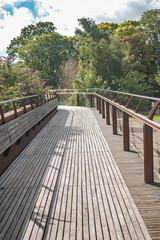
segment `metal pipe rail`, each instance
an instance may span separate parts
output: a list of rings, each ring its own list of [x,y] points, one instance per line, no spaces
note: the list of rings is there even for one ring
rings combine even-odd
[[[23,112],[22,114],[26,113],[28,109],[32,109],[31,110],[39,106],[44,104],[45,103],[50,101],[56,97],[56,93],[43,93],[45,94],[40,94],[28,96],[20,98],[12,99],[13,100],[8,100],[0,102],[0,113],[1,125],[6,123],[6,119],[8,114],[10,113],[11,119],[13,118],[13,119],[18,117],[18,108],[19,110],[18,104],[23,108]],[[13,109],[12,111],[4,111],[4,105],[8,105],[6,104],[11,104]],[[14,111],[13,112],[13,113],[10,112]]]
[[[137,119],[143,123],[143,138],[144,160],[144,181],[151,184],[154,180],[153,152],[153,129],[160,131],[160,124],[152,120],[155,114],[160,102],[160,98],[149,97],[145,96],[127,93],[115,91],[100,89],[88,89],[86,92],[85,89],[77,90],[67,89],[57,89],[57,94],[77,94],[77,105],[79,105],[79,94],[85,94],[90,95],[90,106],[93,107],[93,97],[96,97],[96,106],[103,118],[106,118],[107,125],[110,125],[110,106],[112,106],[112,118],[113,134],[117,134],[117,111],[118,109],[122,111],[123,119],[123,151],[129,151],[130,149],[129,123],[129,116],[133,117]],[[144,101],[145,100],[153,102],[155,103],[151,108],[147,116],[145,116],[139,113]],[[131,109],[131,105],[136,97],[138,100],[138,104],[136,101],[135,109]],[[125,99],[127,101],[124,103]]]

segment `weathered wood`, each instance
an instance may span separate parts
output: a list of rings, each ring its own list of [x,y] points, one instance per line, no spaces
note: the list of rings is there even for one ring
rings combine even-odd
[[[154,176],[153,159],[153,129],[145,124],[144,123],[143,130],[143,134],[144,150],[144,181],[148,183],[152,183],[154,180]]]
[[[110,125],[110,113],[109,104],[110,103],[106,102],[106,124],[109,125]]]
[[[160,238],[160,203],[159,205],[160,199],[160,194],[159,190],[160,182],[159,175],[154,172],[154,178],[155,183],[149,184],[144,183],[144,162],[142,157],[135,150],[131,145],[131,152],[122,151],[123,147],[123,136],[119,135],[113,135],[112,126],[106,126],[105,120],[102,119],[98,112],[93,109],[93,111],[100,125],[104,135],[114,156],[126,183],[128,188],[124,188],[127,195],[128,200],[132,206],[133,212],[134,210],[134,204],[132,205],[132,202],[135,202],[139,210],[135,215],[136,219],[139,218],[140,213],[147,227],[152,239],[155,240]],[[133,218],[133,223],[136,228],[136,222],[133,217],[132,213],[131,211],[132,220]],[[133,199],[129,197],[131,193]],[[143,229],[143,225],[139,226]],[[122,196],[124,196],[123,191],[122,192]],[[139,236],[137,239],[141,239]]]
[[[113,134],[115,134],[116,136],[117,132],[117,111],[115,106],[112,106],[112,118],[113,130]]]
[[[53,100],[47,103],[42,106],[35,109],[31,111],[26,113],[25,115],[21,115],[21,116],[1,126],[0,127],[0,154],[2,153],[9,147],[14,143],[24,134],[31,128],[36,124],[51,111],[58,106],[58,100],[56,99]]]
[[[15,161],[0,178],[0,184],[2,192],[2,198],[0,212],[3,212],[3,219],[0,223],[0,236],[1,240],[8,239],[83,239],[147,239],[151,239],[143,221],[125,184],[124,180],[107,143],[104,138],[91,110],[81,107],[61,107],[55,116],[32,141]]]
[[[123,150],[125,151],[129,151],[130,147],[129,138],[129,115],[127,113],[123,112]]]
[[[102,98],[102,118],[105,118],[105,111],[104,100]]]

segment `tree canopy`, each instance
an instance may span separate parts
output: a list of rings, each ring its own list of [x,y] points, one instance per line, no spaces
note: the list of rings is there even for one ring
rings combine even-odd
[[[34,25],[32,24],[25,27],[21,30],[20,36],[17,36],[19,37],[13,39],[7,49],[7,53],[10,55],[13,55],[17,53],[18,52],[18,48],[23,46],[28,43],[29,40],[33,40],[34,39],[38,36],[40,36],[46,34],[51,34],[55,32],[56,28],[52,22],[38,22],[38,23]]]
[[[40,76],[45,79],[46,79],[48,84],[53,86],[57,86],[58,80],[59,75],[61,71],[61,66],[63,62],[65,62],[72,53],[73,48],[71,39],[64,37],[57,33],[52,33],[54,34],[45,34],[41,36],[38,36],[35,40],[31,40],[26,44],[24,46],[20,47],[18,51],[20,58],[22,58],[29,67],[34,69],[38,71]]]
[[[48,22],[44,23],[40,22],[35,25],[30,25],[22,29],[19,37],[13,39],[8,47],[8,51],[9,57],[17,53],[25,66],[32,69],[37,73],[39,77],[45,79],[48,85],[60,86],[60,80],[61,74],[65,67],[63,66],[71,66],[72,62],[75,69],[71,81],[74,87],[79,88],[86,88],[95,87],[108,88],[114,90],[128,91],[141,94],[159,96],[160,86],[160,9],[155,9],[143,13],[142,17],[137,21],[130,20],[119,24],[104,22],[97,24],[93,19],[84,17],[78,20],[80,28],[76,29],[74,37],[69,37],[63,36],[55,32],[56,29],[53,23]],[[67,65],[67,60],[71,63]],[[63,83],[64,86],[64,78]]]

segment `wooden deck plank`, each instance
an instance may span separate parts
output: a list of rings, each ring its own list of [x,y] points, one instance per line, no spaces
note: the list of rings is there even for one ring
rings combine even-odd
[[[152,239],[160,239],[160,196],[159,188],[160,186],[160,179],[155,172],[155,183],[150,185],[144,183],[144,178],[143,159],[136,153],[134,148],[130,147],[132,151],[128,152],[122,151],[123,147],[123,140],[121,135],[112,135],[112,126],[106,126],[106,123],[102,116],[98,114],[97,110],[93,109],[93,112],[106,139],[113,156],[116,161],[116,168],[118,164],[119,170],[123,176],[125,182],[124,189],[126,196],[132,207],[130,210],[133,214],[135,221],[132,223],[136,224],[138,223],[140,228],[142,229],[144,239],[147,239],[147,234],[145,234],[145,230],[143,227],[143,222],[141,226],[141,221],[137,222],[137,218],[138,220],[140,213],[146,224]],[[135,202],[139,211],[135,211]]]
[[[54,117],[25,149],[19,157],[1,177],[0,182],[3,191],[2,195],[4,210],[4,224],[3,232],[0,236],[2,240],[15,239],[35,240],[44,239],[84,239],[88,240],[101,239],[151,239],[145,225],[133,200],[130,194],[120,171],[95,118],[91,110],[83,107],[60,107],[58,112]],[[4,199],[9,199],[8,206]],[[18,210],[18,213],[14,212],[14,208]]]

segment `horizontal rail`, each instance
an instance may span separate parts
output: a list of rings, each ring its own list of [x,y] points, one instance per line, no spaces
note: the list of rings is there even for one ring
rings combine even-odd
[[[96,103],[97,109],[104,119],[105,117],[107,125],[111,124],[110,123],[110,112],[109,107],[112,106],[112,116],[113,134],[117,134],[117,115],[116,111],[117,109],[121,110],[123,117],[123,150],[128,151],[130,146],[129,133],[129,116],[133,117],[139,120],[143,125],[143,147],[144,153],[143,151],[144,159],[144,181],[151,184],[154,180],[153,154],[153,129],[160,131],[160,124],[152,120],[155,114],[160,102],[160,98],[146,96],[115,91],[108,90],[96,88],[97,89],[79,89],[81,90],[76,89],[72,90],[73,89],[56,89],[57,95],[77,94],[77,105],[79,105],[79,95],[83,94],[90,95],[90,105],[92,108],[93,102],[93,97],[96,97]],[[154,103],[150,110],[148,115],[146,116],[139,113],[142,106],[144,100],[153,101]],[[139,99],[134,110],[131,106],[135,98]],[[124,99],[128,96],[125,103],[124,105]]]
[[[130,116],[134,117],[139,120],[151,127],[157,130],[160,130],[160,124],[154,121],[149,119],[143,115],[140,114],[135,112],[135,111],[132,110],[127,108],[126,107],[115,102],[104,97],[99,94],[95,94],[94,92],[95,96],[97,96],[104,100],[105,101],[109,102],[112,105],[116,107],[124,112],[128,113]]]
[[[38,95],[30,95],[32,96],[21,97],[23,98],[18,98],[10,100],[8,100],[0,102],[0,105],[7,104],[5,103],[10,103],[20,101],[33,98],[40,96]]]
[[[71,94],[75,94],[79,93],[84,94],[90,94],[90,93],[92,94],[100,92],[100,93],[104,92],[102,93],[108,93],[119,94],[123,95],[136,97],[154,101],[160,101],[160,98],[153,97],[141,95],[134,94],[118,91],[114,91],[105,89],[97,88],[91,88],[87,89],[62,89],[50,90],[51,92],[55,92],[55,90],[57,94],[64,94],[65,92],[69,94],[69,93]]]
[[[11,99],[13,100],[7,100],[0,102],[0,125],[4,124],[23,114],[24,114],[28,111],[32,110],[37,107],[44,104],[45,103],[50,101],[57,97],[56,92],[50,92],[48,93],[43,93],[35,95],[26,96],[21,98]],[[4,111],[4,107],[8,104],[12,105],[11,110],[7,107],[8,110]]]

